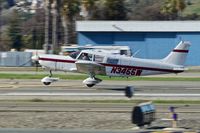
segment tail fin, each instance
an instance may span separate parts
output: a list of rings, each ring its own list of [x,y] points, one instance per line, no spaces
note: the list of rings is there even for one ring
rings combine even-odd
[[[164,62],[176,65],[184,65],[184,64],[186,60],[187,54],[188,54],[190,45],[191,45],[190,42],[181,41],[168,56],[163,59]]]

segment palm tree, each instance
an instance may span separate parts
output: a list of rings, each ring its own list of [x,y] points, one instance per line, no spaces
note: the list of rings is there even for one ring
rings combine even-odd
[[[125,2],[121,0],[106,0],[105,3],[105,15],[106,19],[111,20],[126,20],[127,18],[127,11],[128,11],[125,6]]]
[[[76,43],[75,42],[75,24],[76,18],[80,11],[80,1],[78,0],[62,0],[62,22],[64,29],[64,39],[65,37],[64,41],[65,45],[70,44]]]

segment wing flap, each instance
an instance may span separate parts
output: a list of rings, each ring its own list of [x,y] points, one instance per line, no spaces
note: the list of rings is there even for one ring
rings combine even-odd
[[[95,74],[96,76],[96,74],[105,75],[106,71],[105,73],[105,66],[102,65],[98,63],[92,61],[80,60],[75,62],[77,69],[78,72],[85,73]]]

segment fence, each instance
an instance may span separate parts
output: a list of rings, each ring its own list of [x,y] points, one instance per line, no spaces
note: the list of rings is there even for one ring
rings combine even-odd
[[[32,53],[28,52],[0,52],[0,66],[7,67],[5,66],[10,67],[20,67],[25,66],[27,67],[32,66],[32,60],[31,62]]]

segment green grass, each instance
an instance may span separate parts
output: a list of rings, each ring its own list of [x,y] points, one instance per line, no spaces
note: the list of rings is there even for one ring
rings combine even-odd
[[[49,76],[46,74],[14,74],[4,73],[0,73],[0,79],[41,79],[45,77],[45,76]],[[76,80],[80,79],[84,79],[88,77],[85,75],[63,75],[55,74],[52,76],[56,77],[60,77],[62,79],[70,79],[74,80],[72,79],[78,79]]]
[[[96,76],[99,78],[103,80],[113,80],[130,81],[200,81],[200,77],[132,77],[128,78],[116,77],[111,77],[111,78],[107,76]],[[4,73],[0,73],[0,79],[41,79],[46,76],[48,76],[45,74],[12,74]],[[87,78],[89,76],[87,75],[82,75],[84,74],[78,75],[71,75],[55,74],[54,77],[59,77],[60,79],[77,80],[82,80]]]
[[[196,78],[192,77],[132,77],[128,78],[114,77],[111,78],[107,77],[98,77],[104,80],[115,80],[130,81],[200,81],[200,77],[198,78],[194,77]]]
[[[154,100],[153,103],[158,104],[185,104],[183,105],[188,104],[200,104],[200,100]]]

